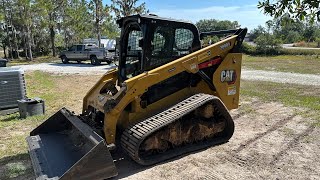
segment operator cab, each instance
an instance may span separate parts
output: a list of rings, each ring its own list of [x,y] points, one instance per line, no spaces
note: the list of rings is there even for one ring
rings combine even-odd
[[[119,82],[121,83],[128,79],[144,72],[155,68],[184,56],[200,49],[201,46],[198,29],[192,23],[160,17],[153,15],[134,15],[122,18],[117,21],[118,24],[121,29],[119,67]]]

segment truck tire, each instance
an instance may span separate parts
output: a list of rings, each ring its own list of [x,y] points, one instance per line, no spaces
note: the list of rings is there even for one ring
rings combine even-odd
[[[106,60],[106,61],[108,65],[112,63],[112,61],[110,60]]]
[[[101,63],[101,61],[97,59],[97,57],[95,56],[91,56],[90,58],[92,66],[93,65],[100,65]]]
[[[69,63],[69,61],[66,56],[61,56],[61,60],[63,64],[65,64]]]

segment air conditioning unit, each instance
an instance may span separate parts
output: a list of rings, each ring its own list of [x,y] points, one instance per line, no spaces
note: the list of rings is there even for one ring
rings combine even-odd
[[[26,88],[24,76],[24,72],[22,69],[16,68],[0,68],[0,115],[8,114],[13,113],[18,111],[18,100],[25,99],[26,97]]]

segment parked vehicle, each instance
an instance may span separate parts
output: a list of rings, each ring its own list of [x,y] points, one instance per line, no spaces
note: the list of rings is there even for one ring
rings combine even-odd
[[[115,48],[116,44],[116,39],[110,39],[103,37],[102,36],[100,43],[101,44],[100,47],[102,47],[109,51],[114,51],[116,47]],[[97,46],[99,45],[99,43],[98,39],[90,38],[86,39],[84,39],[82,43],[85,44],[93,44]]]
[[[92,65],[100,65],[102,61],[103,62],[107,62],[109,65],[112,61],[112,58],[107,56],[107,51],[103,48],[98,48],[96,45],[92,44],[76,44],[78,45],[74,45],[67,50],[60,53],[59,57],[64,64],[69,63],[69,61],[76,61],[79,63],[82,61],[90,60]]]

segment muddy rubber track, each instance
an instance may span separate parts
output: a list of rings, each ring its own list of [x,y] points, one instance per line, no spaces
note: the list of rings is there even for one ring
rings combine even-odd
[[[123,149],[127,152],[130,157],[138,163],[144,165],[149,165],[157,163],[180,155],[190,152],[202,149],[216,144],[220,144],[225,142],[229,140],[233,134],[234,130],[234,124],[232,118],[224,105],[219,98],[211,95],[203,94],[197,94],[192,96],[168,109],[147,119],[140,122],[132,125],[127,128],[123,133],[121,139],[121,144]],[[144,158],[140,157],[139,153],[139,149],[142,142],[155,132],[168,125],[172,123],[201,106],[211,101],[213,105],[214,103],[215,112],[217,112],[225,118],[226,122],[226,127],[224,131],[224,138],[213,138],[207,141],[204,141],[180,147],[176,147],[164,153],[160,153],[151,157],[153,158]]]

